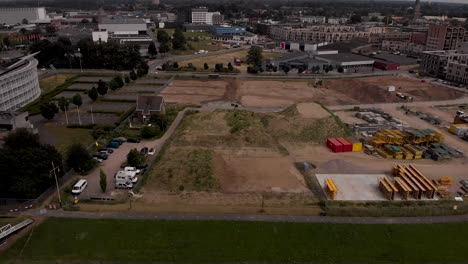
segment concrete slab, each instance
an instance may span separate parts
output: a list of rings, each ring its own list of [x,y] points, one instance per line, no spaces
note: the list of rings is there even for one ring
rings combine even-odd
[[[387,200],[378,188],[378,177],[385,177],[385,174],[317,174],[315,175],[321,186],[327,198],[330,199],[328,195],[325,191],[325,178],[332,178],[338,189],[336,200],[347,201],[382,201]],[[434,199],[423,198],[420,200],[439,200],[436,196]],[[400,195],[396,195],[394,200],[402,200]],[[408,200],[416,200],[411,198]]]

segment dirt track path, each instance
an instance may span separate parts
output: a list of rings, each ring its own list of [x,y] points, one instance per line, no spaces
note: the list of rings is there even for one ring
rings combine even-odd
[[[441,216],[427,217],[338,217],[316,216],[299,216],[277,215],[265,215],[257,214],[253,215],[243,214],[180,214],[168,213],[150,214],[126,212],[110,213],[82,212],[64,211],[61,210],[57,211],[49,211],[44,214],[39,214],[39,210],[31,213],[35,216],[71,218],[109,219],[135,219],[158,220],[213,220],[238,221],[273,222],[287,222],[310,223],[338,223],[361,224],[420,224],[443,223],[464,222],[468,222],[468,215]]]

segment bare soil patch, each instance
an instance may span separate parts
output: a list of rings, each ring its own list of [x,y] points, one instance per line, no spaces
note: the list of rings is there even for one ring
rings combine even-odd
[[[387,92],[387,86],[395,86],[397,91],[413,97],[417,101],[448,100],[458,98],[464,95],[462,92],[452,89],[434,85],[426,82],[425,83],[405,77],[397,76],[386,76],[384,77],[379,77],[361,78],[337,80],[327,80],[323,83],[325,88],[346,95],[350,100],[346,103],[348,104],[390,102],[401,102],[401,99],[396,96],[394,92]]]
[[[160,94],[164,97],[167,102],[179,103],[183,103],[200,104],[206,101],[220,100],[223,96],[225,94],[228,83],[224,81],[210,81],[188,80],[175,80],[166,87]]]
[[[215,177],[219,179],[222,191],[227,192],[279,192],[298,193],[309,192],[302,175],[295,168],[291,159],[287,157],[264,157],[229,155],[221,155],[217,154],[215,159],[214,170]]]
[[[308,118],[324,118],[330,116],[330,113],[323,108],[323,107],[318,104],[314,103],[300,103],[296,105],[296,107],[298,111],[303,117]]]

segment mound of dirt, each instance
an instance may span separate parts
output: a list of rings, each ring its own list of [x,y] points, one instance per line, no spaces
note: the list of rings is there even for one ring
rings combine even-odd
[[[319,105],[315,103],[298,103],[296,107],[299,113],[305,118],[316,118],[316,119],[320,118],[324,118],[330,116],[330,113],[325,110],[324,108]]]

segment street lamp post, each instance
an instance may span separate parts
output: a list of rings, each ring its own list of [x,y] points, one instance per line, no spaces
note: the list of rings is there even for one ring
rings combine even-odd
[[[78,54],[80,66],[80,71],[83,72],[81,58],[82,55],[80,51],[80,48],[78,48]]]
[[[78,115],[79,124],[81,125],[82,123],[81,124],[80,113],[79,108],[80,107],[76,106]]]

